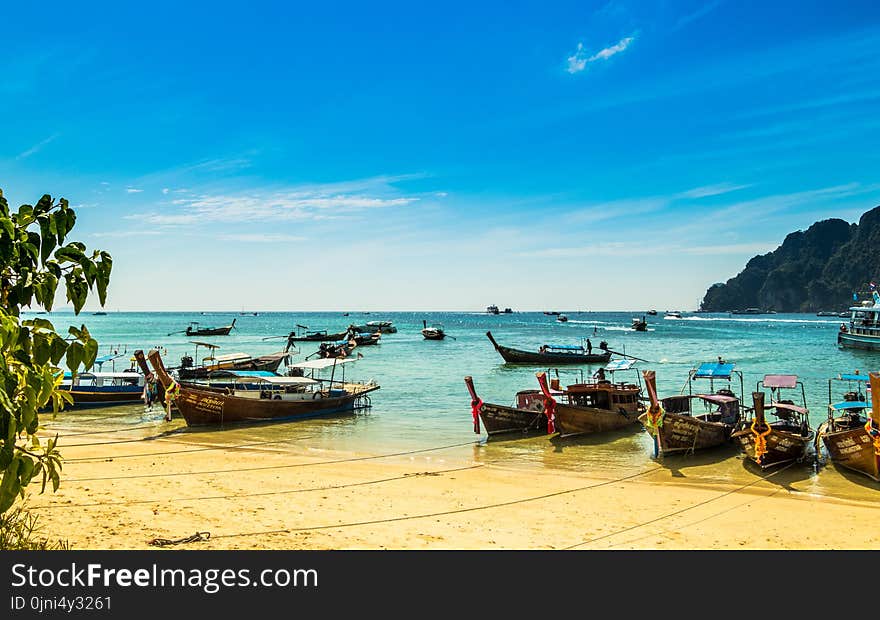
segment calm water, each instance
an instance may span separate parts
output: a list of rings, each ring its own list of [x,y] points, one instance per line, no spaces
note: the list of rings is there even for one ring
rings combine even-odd
[[[425,453],[424,459],[470,458],[513,466],[546,466],[597,472],[633,471],[654,465],[651,438],[641,430],[609,436],[557,440],[542,436],[502,441],[474,435],[464,375],[472,375],[479,395],[487,402],[510,404],[517,390],[537,387],[535,372],[541,368],[505,365],[484,334],[490,329],[500,344],[531,350],[544,343],[578,344],[588,336],[596,349],[603,339],[610,348],[647,360],[636,367],[655,370],[661,397],[686,392],[688,371],[699,363],[724,358],[742,372],[747,405],[758,381],[767,373],[794,373],[803,381],[814,429],[825,417],[828,403],[828,378],[840,372],[867,371],[880,368],[880,354],[837,349],[836,334],[841,321],[800,314],[757,316],[731,316],[724,314],[684,314],[682,320],[648,316],[648,332],[635,332],[629,328],[633,313],[569,312],[567,324],[538,312],[491,315],[483,313],[349,313],[260,313],[256,316],[233,313],[111,313],[101,316],[54,313],[48,316],[62,333],[71,324],[85,323],[100,344],[100,354],[158,347],[167,350],[166,365],[175,366],[184,353],[194,354],[194,347],[181,332],[193,320],[205,327],[226,325],[238,319],[230,336],[193,338],[221,345],[216,354],[244,352],[255,356],[282,350],[285,336],[298,324],[340,332],[351,323],[391,319],[399,332],[382,336],[380,345],[360,348],[364,358],[346,367],[346,378],[378,381],[382,388],[372,395],[372,409],[350,416],[218,430],[187,430],[181,419],[164,424],[159,408],[148,414],[141,405],[64,412],[55,419],[44,418],[47,426],[69,433],[95,428],[143,427],[148,434],[179,428],[182,436],[233,444],[260,441],[279,441],[272,447],[309,452],[338,450],[382,454],[448,446],[457,447]],[[755,476],[733,447],[664,461],[675,476],[692,476],[703,481],[741,481]],[[827,466],[817,472],[811,463],[792,468],[778,477],[779,483],[801,491],[859,496],[860,490],[875,494],[880,488],[869,480]],[[420,333],[423,321],[443,324],[450,337],[443,341],[425,341]],[[589,374],[596,366],[559,368],[563,385],[578,380],[579,367]],[[317,343],[303,343],[292,361],[300,361],[317,349]],[[127,357],[117,361],[116,371],[128,367]],[[616,376],[636,380],[635,370]],[[708,390],[708,384],[697,381],[695,391]],[[839,400],[842,392],[836,388],[833,399]]]

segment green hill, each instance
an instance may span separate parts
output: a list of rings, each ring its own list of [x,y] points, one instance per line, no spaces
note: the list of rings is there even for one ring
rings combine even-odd
[[[713,284],[707,291],[701,303],[700,310],[715,312],[738,310],[752,307],[780,312],[842,311],[852,305],[853,292],[865,291],[871,281],[880,276],[880,205],[862,215],[857,225],[838,219],[830,219],[817,222],[804,231],[791,232],[776,250],[751,258],[739,274],[723,283]]]

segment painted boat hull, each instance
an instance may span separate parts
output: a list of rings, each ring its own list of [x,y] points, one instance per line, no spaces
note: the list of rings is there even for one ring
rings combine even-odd
[[[688,415],[667,412],[663,418],[662,425],[657,431],[657,440],[660,454],[672,454],[689,452],[716,447],[728,442],[734,429],[734,425],[717,422],[712,422]],[[638,417],[640,421],[648,430],[646,413]]]
[[[292,336],[288,337],[288,342],[328,342],[326,341],[335,342],[344,339],[348,334],[348,332],[339,332],[341,333],[329,334],[323,334],[303,336]]]
[[[755,448],[755,434],[747,427],[736,431],[732,435],[732,439],[737,442],[741,450],[747,458],[765,470],[783,464],[802,461],[807,455],[808,449],[814,438],[813,434],[805,435],[787,431],[774,429],[765,437],[767,451],[763,456],[760,462],[756,459]]]
[[[483,403],[480,412],[480,419],[487,435],[493,436],[516,433],[523,434],[527,433],[542,434],[547,434],[548,426],[546,417],[543,413],[543,405],[535,409],[525,409],[488,403]]]
[[[326,397],[308,401],[292,401],[248,398],[231,396],[218,391],[196,389],[181,385],[180,394],[174,402],[188,426],[221,425],[247,422],[268,421],[287,421],[310,418],[334,414],[353,412],[358,402],[365,394],[379,388],[377,386],[336,397]]]
[[[445,337],[445,333],[441,331],[431,330],[422,330],[422,334],[425,340],[443,340]]]
[[[873,442],[866,430],[862,427],[836,431],[830,431],[827,420],[818,428],[817,433],[821,438],[832,462],[847,469],[863,474],[876,481],[880,481],[880,457],[875,452]]]
[[[565,437],[577,435],[598,433],[628,428],[639,424],[639,416],[633,412],[624,413],[592,407],[583,407],[557,403],[554,422],[560,437]]]
[[[609,361],[611,356],[611,352],[604,352],[600,354],[578,355],[580,354],[543,354],[535,352],[530,352],[506,347],[499,345],[497,350],[505,362],[515,364],[548,365],[581,364],[603,364]]]
[[[880,351],[880,337],[861,334],[856,334],[845,332],[838,332],[837,340],[839,346],[846,348],[852,348],[876,351]]]
[[[142,403],[143,386],[132,386],[133,390],[127,387],[110,389],[106,388],[91,390],[86,387],[81,386],[71,390],[68,390],[73,398],[73,407],[122,405],[127,404]]]

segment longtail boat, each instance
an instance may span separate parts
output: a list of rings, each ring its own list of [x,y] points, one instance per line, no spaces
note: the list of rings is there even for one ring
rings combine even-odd
[[[488,436],[517,433],[522,435],[540,433],[545,434],[553,431],[544,412],[544,396],[540,390],[523,390],[516,393],[515,400],[515,406],[510,406],[483,402],[476,392],[471,376],[465,376],[464,380],[471,397],[471,408],[474,432],[480,434],[480,420]]]
[[[423,319],[423,328],[421,332],[425,340],[443,340],[446,336],[443,326],[439,324],[433,324],[429,327],[426,321]]]
[[[502,357],[506,363],[517,364],[543,365],[552,366],[567,364],[604,364],[610,360],[612,353],[605,348],[601,348],[602,353],[594,353],[581,345],[559,345],[545,344],[536,351],[527,351],[499,345],[492,336],[491,331],[487,331],[486,335],[496,350]]]
[[[856,382],[870,381],[871,403],[867,402],[861,390],[846,393],[842,402],[835,403],[831,402],[831,383],[834,379],[829,380],[829,396],[828,419],[817,428],[817,436],[821,438],[832,462],[847,469],[863,474],[876,481],[880,481],[880,374],[871,372],[868,377],[858,374],[841,374],[835,379]]]
[[[309,330],[307,326],[296,324],[296,329],[287,336],[288,343],[299,342],[314,342],[337,341],[346,337],[348,330],[336,333],[330,333],[326,330]]]
[[[211,336],[228,335],[235,326],[236,319],[234,317],[230,325],[219,327],[200,328],[198,322],[191,322],[185,331],[185,335],[189,337],[196,336]]]
[[[759,381],[753,396],[753,412],[751,416],[740,421],[732,435],[733,439],[738,442],[742,451],[748,459],[765,469],[794,461],[799,462],[804,459],[815,438],[815,433],[810,426],[803,383],[799,381],[797,375],[777,374],[769,374]],[[781,395],[782,390],[795,390],[800,387],[800,404],[796,404],[790,399],[784,399]],[[765,395],[763,388],[770,388],[770,401],[766,408],[771,408],[776,421],[767,421],[765,411]]]
[[[544,409],[560,437],[597,433],[639,426],[639,414],[644,411],[644,406],[640,401],[641,388],[638,384],[605,380],[603,371],[594,382],[580,383],[567,386],[563,392],[564,402],[551,392],[545,372],[537,372],[536,376],[544,398]],[[633,360],[618,360],[628,368],[632,367]],[[626,369],[622,367],[615,370]]]
[[[69,372],[65,372],[58,390],[67,391],[73,399],[72,407],[86,407],[131,404],[142,402],[146,376],[136,371],[129,370],[120,372],[79,372],[74,376]]]
[[[679,453],[692,453],[696,450],[714,448],[728,442],[741,416],[740,412],[742,397],[737,397],[729,387],[734,376],[738,376],[742,393],[742,373],[734,370],[734,363],[712,362],[703,364],[689,372],[688,381],[689,394],[672,396],[658,401],[656,389],[656,374],[650,370],[643,372],[652,406],[638,418],[654,439],[655,456]],[[710,383],[710,393],[692,394],[694,379],[708,379]],[[727,382],[728,387],[714,389],[714,383],[719,380]],[[703,404],[704,412],[695,412],[693,405],[698,402]]]
[[[352,383],[334,379],[333,373],[328,381],[302,376],[248,377],[245,382],[236,383],[226,388],[203,386],[196,387],[186,383],[178,384],[168,373],[157,350],[150,350],[148,358],[159,380],[165,389],[167,400],[171,399],[189,426],[230,424],[243,422],[295,420],[339,413],[350,413],[369,402],[367,394],[380,388],[376,383]],[[312,364],[319,363],[335,372],[337,361],[320,362],[314,359]],[[256,389],[251,386],[258,382]]]
[[[182,356],[180,366],[176,369],[179,380],[188,380],[206,377],[211,373],[218,370],[246,370],[276,372],[281,365],[289,358],[290,353],[285,351],[269,354],[255,358],[245,353],[234,353],[219,355],[215,355],[214,351],[221,347],[210,343],[191,341],[196,347],[195,357],[198,357],[198,347],[204,347],[211,351],[209,355],[203,358],[201,366],[195,366],[193,356],[186,355]]]

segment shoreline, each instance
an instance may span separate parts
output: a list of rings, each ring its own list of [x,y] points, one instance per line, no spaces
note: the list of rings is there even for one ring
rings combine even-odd
[[[49,532],[69,541],[72,549],[153,549],[147,542],[153,538],[178,539],[210,531],[210,540],[179,544],[169,549],[450,549],[634,549],[717,550],[740,549],[880,549],[880,540],[869,534],[880,513],[876,486],[856,484],[841,496],[813,492],[814,480],[780,471],[764,478],[746,471],[734,481],[714,478],[711,463],[681,462],[673,467],[649,459],[640,470],[610,467],[601,474],[542,466],[480,462],[481,451],[463,446],[388,455],[322,450],[318,455],[263,446],[230,446],[217,442],[182,442],[172,435],[143,441],[119,439],[119,433],[95,433],[79,445],[62,446],[65,461],[60,490],[39,495],[37,485],[30,488],[25,508],[38,515],[44,537]],[[841,475],[844,485],[854,481]]]

